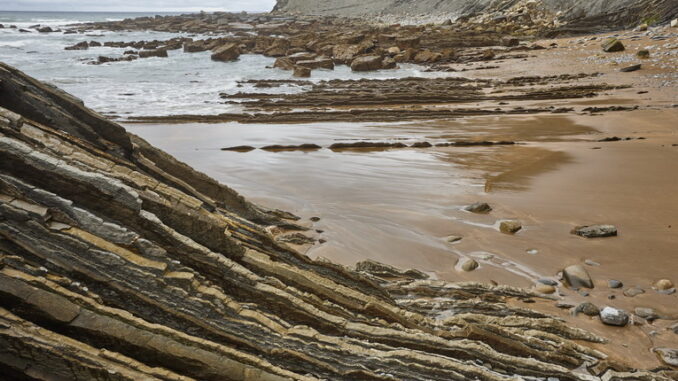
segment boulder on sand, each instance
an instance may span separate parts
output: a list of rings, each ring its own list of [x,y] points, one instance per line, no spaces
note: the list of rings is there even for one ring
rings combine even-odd
[[[584,287],[590,289],[594,288],[593,282],[587,270],[581,265],[571,265],[563,270],[563,277],[569,286],[576,289]]]
[[[587,238],[595,238],[604,237],[617,236],[617,228],[612,225],[588,225],[586,226],[579,226],[574,228],[570,233],[577,235]]]
[[[607,325],[618,326],[627,326],[629,319],[629,315],[625,311],[608,306],[603,308],[600,312],[600,318],[603,323]]]
[[[382,63],[383,61],[381,56],[372,55],[368,56],[364,56],[356,58],[352,61],[351,66],[352,71],[367,71],[378,70],[382,68]]]
[[[516,220],[504,220],[506,221],[501,221],[500,224],[499,228],[502,233],[509,234],[514,234],[518,232],[518,231],[522,229],[522,226],[520,222]]]
[[[488,213],[493,210],[492,209],[490,205],[486,203],[482,202],[477,202],[475,203],[467,206],[463,209],[466,211],[474,213]]]
[[[223,62],[234,61],[238,59],[240,54],[240,51],[237,45],[233,43],[232,43],[216,48],[210,58],[215,61],[221,61]]]
[[[615,38],[613,38],[606,40],[602,45],[603,51],[608,52],[620,52],[625,50],[623,43]]]

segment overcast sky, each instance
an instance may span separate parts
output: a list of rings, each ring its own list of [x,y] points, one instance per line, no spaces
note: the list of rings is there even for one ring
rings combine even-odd
[[[0,0],[0,10],[39,11],[110,11],[114,12],[133,11],[168,11],[180,11],[184,12],[205,10],[206,11],[270,11],[275,4],[275,0]]]

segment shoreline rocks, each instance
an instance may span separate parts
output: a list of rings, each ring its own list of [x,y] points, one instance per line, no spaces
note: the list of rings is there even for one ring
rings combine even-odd
[[[617,236],[618,232],[616,227],[612,225],[589,225],[585,226],[579,226],[574,228],[570,233],[577,235],[587,238],[595,238],[610,237]]]
[[[210,58],[214,61],[218,61],[225,62],[234,61],[238,59],[240,55],[240,51],[237,45],[232,43],[217,48],[213,50],[213,53]]]
[[[593,289],[594,285],[590,275],[586,269],[581,265],[573,265],[566,267],[563,271],[563,279],[567,282],[568,286],[575,289],[584,288]]]

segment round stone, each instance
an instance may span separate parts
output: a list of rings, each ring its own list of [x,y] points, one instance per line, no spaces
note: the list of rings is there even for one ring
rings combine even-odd
[[[602,322],[607,325],[618,326],[627,326],[629,319],[629,315],[625,311],[608,306],[603,308],[600,312],[600,317]]]
[[[584,302],[586,303],[582,303],[576,307],[574,312],[576,316],[577,313],[582,313],[588,316],[598,316],[600,312],[599,308],[594,304],[589,302]]]
[[[467,259],[462,263],[461,267],[463,271],[469,272],[474,270],[478,268],[479,266],[478,262],[473,259]]]
[[[668,290],[674,287],[674,285],[672,281],[667,279],[661,279],[655,283],[655,286],[657,290],[664,291]]]
[[[608,286],[611,288],[615,289],[623,287],[623,283],[620,281],[612,279],[608,281]]]

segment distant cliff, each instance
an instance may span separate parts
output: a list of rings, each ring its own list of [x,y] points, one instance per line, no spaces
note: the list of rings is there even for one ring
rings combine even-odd
[[[413,16],[424,15],[454,18],[462,16],[495,13],[499,16],[517,5],[531,2],[551,13],[562,22],[601,28],[605,28],[634,25],[643,21],[664,22],[678,15],[678,1],[674,0],[373,0],[369,1],[355,0],[279,0],[273,10],[277,12],[356,17],[365,16]]]

